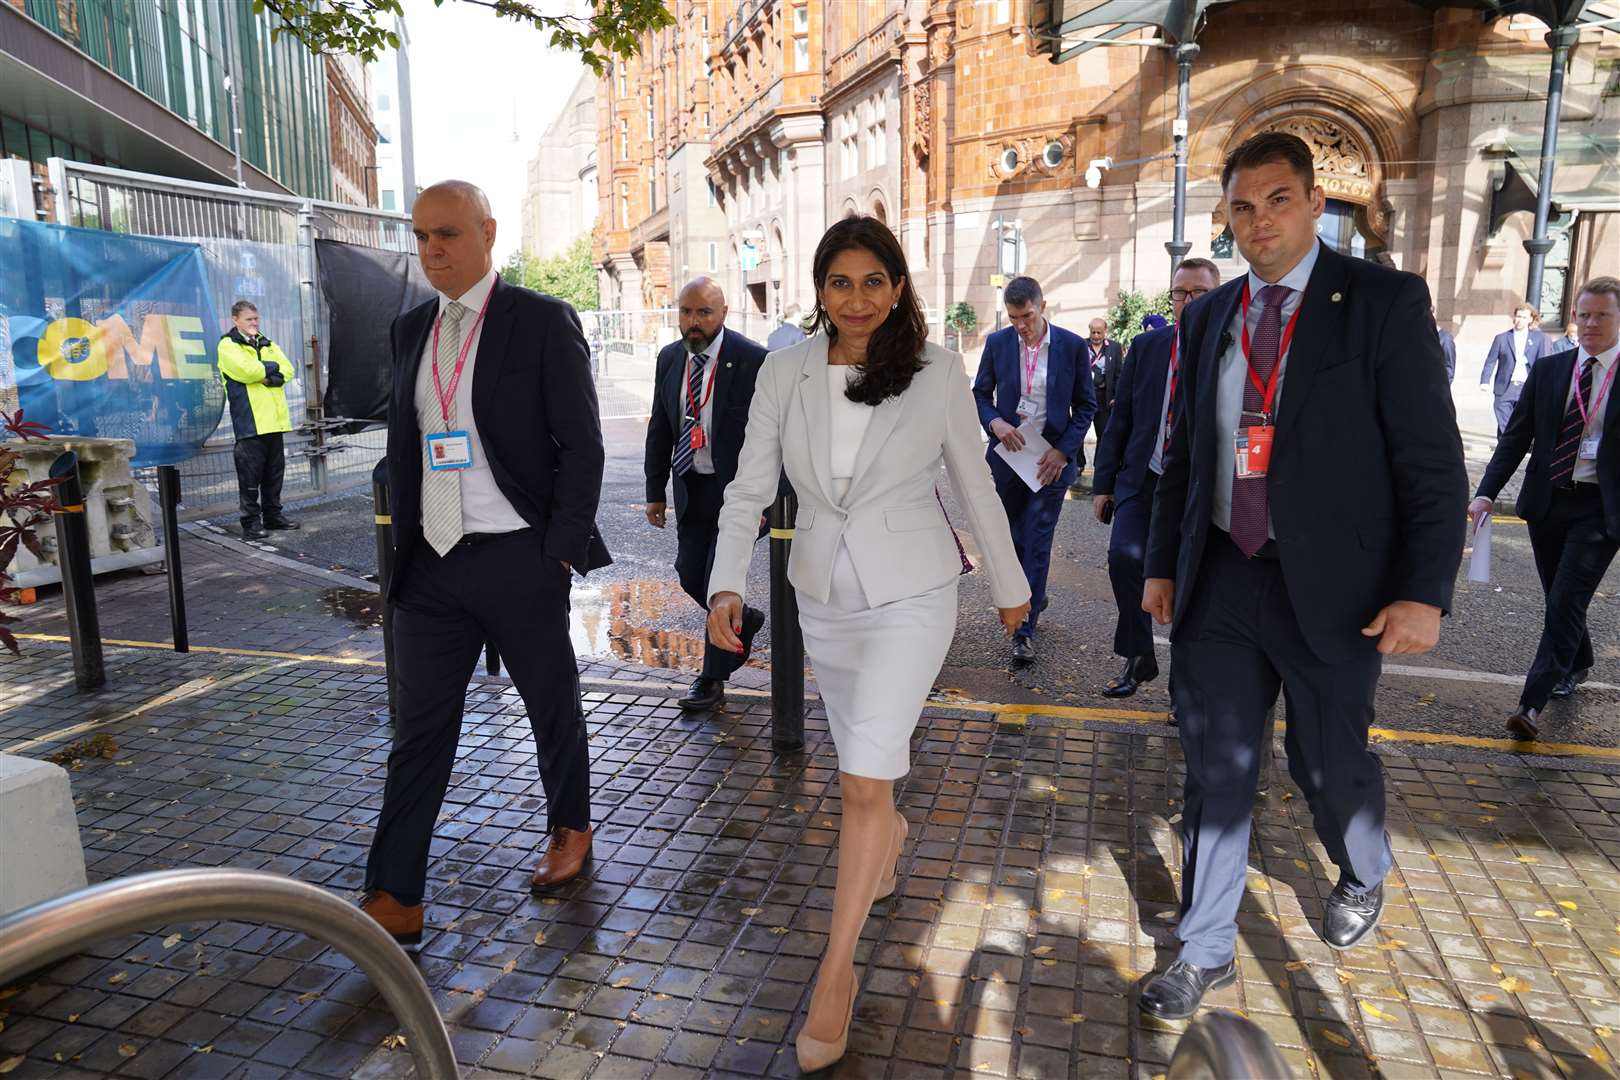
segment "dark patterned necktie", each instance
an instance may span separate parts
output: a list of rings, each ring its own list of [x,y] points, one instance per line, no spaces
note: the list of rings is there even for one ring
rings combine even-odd
[[[1553,452],[1549,472],[1549,481],[1555,489],[1573,482],[1573,474],[1586,424],[1576,397],[1572,395],[1561,425],[1558,439]],[[1582,369],[1579,382],[1580,400],[1593,407],[1597,404],[1591,401],[1596,365],[1596,357],[1588,357]]]
[[[1259,295],[1262,310],[1257,331],[1252,340],[1248,363],[1252,366],[1255,379],[1244,374],[1243,413],[1239,423],[1240,427],[1250,426],[1251,415],[1257,418],[1264,408],[1264,397],[1254,384],[1257,378],[1262,386],[1268,385],[1279,358],[1282,323],[1281,306],[1292,290],[1284,286],[1272,285],[1261,289]],[[1231,496],[1230,535],[1240,549],[1250,558],[1267,542],[1269,530],[1268,517],[1267,476],[1237,476],[1235,465]],[[1234,433],[1225,433],[1224,437],[1232,438]]]
[[[692,356],[688,372],[687,398],[683,403],[683,420],[679,438],[674,452],[673,467],[677,475],[683,475],[691,469],[695,452],[692,443],[693,431],[700,427],[704,370],[708,359],[706,354],[699,353]]]

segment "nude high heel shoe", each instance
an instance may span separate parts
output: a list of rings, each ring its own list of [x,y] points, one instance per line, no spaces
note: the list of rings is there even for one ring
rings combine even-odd
[[[897,811],[897,816],[901,827],[899,840],[895,845],[893,862],[890,873],[887,878],[879,882],[874,898],[874,902],[887,898],[893,894],[897,886],[898,868],[899,860],[903,851],[903,845],[909,833],[909,826],[905,816]]]
[[[807,1033],[808,1021],[797,1037],[795,1044],[797,1059],[801,1072],[810,1073],[829,1067],[843,1057],[847,1050],[849,1033],[852,1022],[854,1004],[858,989],[858,979],[852,970],[847,1016],[839,1037],[833,1041],[824,1041],[810,1037]]]

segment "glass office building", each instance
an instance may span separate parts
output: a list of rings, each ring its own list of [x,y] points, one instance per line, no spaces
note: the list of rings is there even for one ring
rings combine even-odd
[[[251,187],[278,186],[299,195],[331,197],[325,69],[321,58],[288,33],[271,40],[275,16],[255,13],[247,0],[0,0],[0,22],[17,12],[106,69],[90,77],[112,75],[218,145],[195,157],[201,169],[153,167],[163,156],[154,139],[186,153],[139,115],[151,105],[132,94],[126,109],[72,84],[72,74],[35,35],[0,33],[0,95],[0,153],[37,162],[53,155],[216,181],[223,160],[234,173],[228,76],[234,78],[240,116],[242,161],[274,184],[248,182]],[[53,60],[62,72],[61,87],[49,86]],[[18,83],[28,92],[9,93]]]

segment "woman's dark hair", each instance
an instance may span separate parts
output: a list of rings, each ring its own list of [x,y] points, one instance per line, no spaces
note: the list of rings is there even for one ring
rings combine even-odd
[[[870,216],[850,216],[829,227],[815,250],[812,274],[818,299],[811,320],[813,329],[823,330],[835,341],[838,332],[820,301],[832,261],[842,252],[853,249],[867,250],[882,264],[891,281],[904,281],[896,306],[871,336],[864,361],[858,367],[859,375],[849,386],[845,394],[850,400],[873,407],[904,392],[925,363],[923,352],[927,337],[927,327],[901,247],[891,231],[883,223]]]

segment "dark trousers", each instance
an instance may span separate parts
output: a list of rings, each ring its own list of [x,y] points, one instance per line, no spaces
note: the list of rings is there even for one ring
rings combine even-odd
[[[1045,603],[1052,544],[1066,491],[1075,478],[1077,469],[1071,463],[1054,482],[1035,492],[1009,470],[1006,478],[997,481],[997,490],[1008,518],[1014,548],[1031,590],[1030,613],[1014,637],[1032,638],[1035,632],[1040,613]]]
[[[1505,429],[1510,419],[1520,397],[1522,386],[1515,386],[1507,393],[1494,396],[1494,410],[1499,438]]]
[[[236,441],[233,454],[238,481],[240,513],[244,521],[260,519],[261,511],[267,520],[276,520],[282,516],[281,496],[285,470],[283,434],[277,433],[242,437]]]
[[[1108,554],[1108,571],[1116,601],[1118,616],[1113,646],[1114,652],[1121,657],[1152,657],[1154,653],[1151,618],[1142,608],[1145,551],[1154,494],[1159,477],[1151,469],[1146,471],[1141,488],[1122,501],[1116,501]]]
[[[1572,491],[1555,491],[1548,513],[1542,519],[1527,523],[1536,565],[1545,592],[1544,628],[1520,699],[1523,706],[1544,709],[1556,684],[1568,674],[1592,667],[1593,651],[1587,627],[1587,611],[1593,596],[1620,547],[1620,542],[1606,534],[1600,490],[1597,484],[1580,484]]]
[[[1224,965],[1234,954],[1237,914],[1244,888],[1253,804],[1261,752],[1269,752],[1272,727],[1268,713],[1281,687],[1287,711],[1286,748],[1291,777],[1306,796],[1318,837],[1347,884],[1358,890],[1380,884],[1393,861],[1384,827],[1385,799],[1380,762],[1366,745],[1381,662],[1375,651],[1347,662],[1325,663],[1306,646],[1277,561],[1245,558],[1226,534],[1212,528],[1200,572],[1172,645],[1173,687],[1186,770],[1182,831],[1184,846],[1179,958],[1200,967]]]
[[[406,571],[393,611],[397,688],[397,711],[382,808],[367,865],[366,889],[383,889],[404,905],[422,901],[433,831],[456,759],[467,685],[487,641],[495,645],[525,705],[535,737],[539,774],[547,800],[548,828],[586,829],[590,824],[590,762],[575,659],[569,636],[569,575],[560,562],[544,554],[539,534],[526,530],[473,543],[463,541],[442,558],[424,543]]]
[[[708,588],[717,539],[718,519],[723,504],[724,486],[716,476],[689,471],[681,478],[685,488],[684,511],[678,515],[676,523],[677,549],[675,567],[682,589],[707,612],[709,595]],[[707,640],[706,632],[702,677],[726,681],[743,663],[746,657],[719,648]]]

